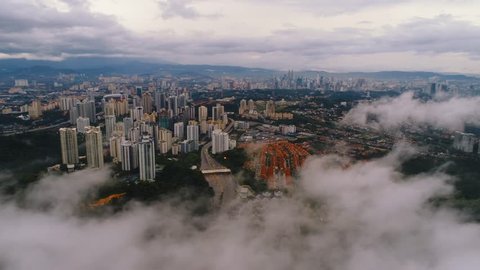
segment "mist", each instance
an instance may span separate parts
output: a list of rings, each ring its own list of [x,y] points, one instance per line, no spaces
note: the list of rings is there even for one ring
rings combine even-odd
[[[16,270],[37,269],[117,269],[179,269],[331,269],[335,270],[408,269],[479,269],[480,225],[468,222],[466,217],[450,209],[434,207],[428,202],[435,197],[450,195],[454,191],[450,183],[454,180],[440,171],[410,177],[400,174],[398,167],[403,160],[416,154],[415,148],[400,145],[384,158],[356,163],[339,156],[312,157],[302,168],[294,195],[273,199],[257,199],[237,202],[232,206],[204,216],[192,216],[187,207],[165,201],[148,206],[134,202],[128,203],[123,211],[108,216],[86,217],[75,212],[83,197],[109,179],[109,170],[86,170],[60,177],[48,175],[26,191],[25,197],[29,203],[21,207],[11,200],[0,206],[0,269]]]
[[[454,97],[446,99],[423,102],[414,98],[413,92],[406,92],[398,97],[392,98],[385,98],[369,103],[362,103],[355,107],[346,114],[343,120],[343,123],[363,126],[386,130],[391,129],[397,129],[404,125],[409,125],[419,127],[427,125],[452,131],[463,131],[465,123],[474,124],[480,124],[480,97]]]

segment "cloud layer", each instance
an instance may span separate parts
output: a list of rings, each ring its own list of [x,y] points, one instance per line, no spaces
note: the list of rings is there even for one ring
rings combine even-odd
[[[360,104],[347,113],[343,120],[344,123],[383,129],[397,129],[405,125],[411,125],[421,127],[427,125],[439,128],[447,129],[453,131],[463,131],[465,123],[480,125],[480,98],[476,97],[453,97],[446,100],[423,102],[414,98],[413,92],[407,92],[396,98],[386,98],[370,103],[364,103]]]
[[[124,56],[166,60],[174,62],[241,65],[287,69],[292,68],[308,69],[307,68],[347,70],[353,61],[357,64],[349,69],[430,69],[444,71],[474,71],[479,69],[480,22],[442,13],[431,14],[427,17],[411,17],[399,14],[404,10],[414,10],[429,7],[433,10],[443,10],[451,6],[452,13],[465,14],[476,4],[469,1],[457,1],[454,6],[443,1],[430,2],[380,0],[374,1],[323,1],[279,1],[273,6],[268,2],[239,1],[230,3],[210,0],[194,1],[163,1],[143,0],[137,5],[107,0],[97,2],[79,1],[64,1],[65,9],[60,9],[58,4],[38,4],[51,1],[25,1],[5,0],[0,15],[0,54],[1,58],[16,57],[57,59],[79,56]],[[395,22],[377,20],[378,16],[370,16],[375,11],[391,12],[395,6],[400,11],[390,16]],[[136,10],[137,7],[152,5],[151,10]],[[149,13],[144,16],[128,17],[140,12]],[[419,64],[419,58],[431,59]],[[345,13],[354,14],[343,18]],[[277,15],[285,12],[283,18]]]
[[[299,192],[290,198],[264,199],[238,203],[235,207],[203,217],[191,217],[183,207],[163,203],[148,207],[131,203],[123,212],[109,217],[93,218],[79,217],[66,208],[74,209],[79,197],[69,195],[83,193],[106,179],[108,172],[86,171],[58,179],[45,178],[28,192],[27,196],[37,202],[49,202],[66,206],[38,209],[29,207],[21,209],[12,202],[3,204],[0,210],[0,260],[2,268],[12,270],[33,269],[223,269],[331,269],[337,270],[370,269],[478,269],[480,262],[477,253],[479,247],[480,227],[476,224],[465,223],[453,212],[429,207],[426,201],[435,196],[448,194],[452,188],[445,183],[450,179],[441,173],[408,178],[398,173],[397,168],[402,159],[415,152],[409,147],[401,147],[383,159],[344,166],[350,162],[334,155],[310,160],[302,171]]]

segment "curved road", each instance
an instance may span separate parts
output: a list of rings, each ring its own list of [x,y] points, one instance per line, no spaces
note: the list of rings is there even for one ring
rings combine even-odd
[[[201,169],[205,177],[209,184],[213,189],[215,194],[214,199],[214,205],[218,207],[225,205],[232,201],[236,198],[236,194],[237,184],[234,179],[229,169],[222,165],[218,162],[210,155],[209,150],[212,145],[211,141],[205,144],[204,144],[201,150]],[[231,118],[228,126],[222,131],[229,133],[233,130],[233,126],[234,122]],[[206,172],[209,171],[214,171],[216,170],[224,172]]]

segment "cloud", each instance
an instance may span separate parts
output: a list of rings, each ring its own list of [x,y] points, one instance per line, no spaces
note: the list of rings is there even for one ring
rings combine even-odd
[[[462,131],[466,123],[480,125],[480,98],[476,97],[453,97],[446,100],[423,102],[415,98],[413,92],[407,92],[396,98],[386,98],[370,103],[362,103],[355,107],[346,114],[343,120],[344,123],[383,129],[397,129],[405,125],[410,125],[420,127],[427,125],[437,128],[441,128],[453,131],[457,130]]]
[[[407,70],[416,69],[429,70],[472,72],[478,69],[478,59],[480,55],[480,27],[473,22],[459,19],[450,15],[443,15],[427,18],[405,18],[400,24],[379,26],[359,24],[334,28],[299,26],[295,28],[286,17],[281,25],[291,25],[287,28],[272,25],[260,35],[253,30],[247,31],[252,25],[233,22],[214,8],[216,4],[205,0],[200,4],[189,0],[173,1],[167,0],[158,2],[159,9],[154,17],[161,13],[159,27],[145,33],[132,31],[121,24],[121,16],[107,15],[91,11],[89,3],[79,0],[63,1],[68,8],[63,10],[51,5],[39,5],[35,2],[7,0],[2,2],[0,13],[0,58],[26,57],[33,59],[48,59],[59,60],[70,57],[101,56],[134,57],[164,60],[186,64],[220,64],[280,68],[345,70],[355,62],[355,69],[377,70],[382,69],[396,69]],[[397,1],[378,0],[374,1],[358,1],[344,0],[333,3],[326,1],[281,1],[276,5],[315,12],[322,11],[327,14],[380,6],[398,5]],[[232,24],[243,32],[218,30],[223,24],[228,25]],[[204,14],[204,10],[212,10],[213,14]],[[201,18],[201,22],[191,20]]]
[[[165,19],[176,17],[180,17],[186,19],[193,19],[201,17],[209,17],[209,15],[203,15],[198,12],[192,5],[193,0],[166,0],[159,2],[162,11],[162,17]]]
[[[14,270],[33,269],[196,269],[327,269],[343,270],[382,269],[478,269],[480,262],[476,252],[479,248],[480,227],[476,224],[465,223],[453,212],[428,206],[428,200],[436,196],[449,194],[452,188],[446,183],[452,179],[440,173],[407,177],[399,173],[397,167],[405,157],[414,154],[414,149],[403,146],[384,158],[366,162],[354,163],[337,156],[327,156],[310,160],[302,171],[298,191],[291,197],[275,199],[260,199],[240,203],[233,208],[201,217],[193,217],[181,205],[165,203],[149,206],[129,204],[124,211],[108,217],[79,217],[75,212],[55,207],[40,209],[28,207],[19,208],[14,202],[3,203],[0,209],[0,259],[2,269]],[[27,197],[34,197],[34,201],[64,204],[66,208],[76,208],[71,202],[77,202],[83,193],[104,180],[87,180],[82,174],[99,179],[106,178],[105,172],[82,171],[76,174],[53,179],[49,176],[27,192]]]
[[[393,6],[405,3],[411,2],[411,0],[402,0],[398,1],[392,0],[341,0],[332,2],[328,0],[308,0],[304,1],[300,0],[282,0],[274,2],[279,5],[284,5],[292,8],[310,12],[324,16],[331,16],[340,14],[357,12],[374,7],[378,8],[382,6]],[[268,2],[269,0],[264,1]]]

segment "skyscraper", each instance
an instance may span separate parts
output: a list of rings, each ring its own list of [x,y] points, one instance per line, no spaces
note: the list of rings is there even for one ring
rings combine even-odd
[[[60,97],[59,100],[59,106],[62,111],[68,111],[73,107],[74,107],[77,102],[77,99],[73,97]]]
[[[78,117],[79,117],[78,110],[76,106],[72,107],[71,107],[69,111],[70,124],[75,125],[76,125]]]
[[[69,165],[75,164],[79,163],[78,151],[77,134],[77,130],[74,128],[59,128],[61,147],[62,160],[62,164]]]
[[[125,171],[130,171],[134,169],[138,168],[138,145],[129,141],[123,141],[121,144],[121,154],[122,170]]]
[[[107,140],[109,140],[112,135],[113,132],[116,124],[116,119],[115,115],[106,115],[105,118],[106,137]]]
[[[186,106],[187,102],[186,96],[184,94],[180,94],[182,95],[178,96],[178,107],[181,107],[182,108]]]
[[[141,86],[136,86],[135,88],[136,92],[135,92],[138,97],[141,97],[143,92],[143,87]]]
[[[119,134],[115,134],[109,138],[109,145],[110,155],[115,163],[121,162],[122,155],[121,152],[121,145],[123,141],[123,136],[122,138]]]
[[[144,108],[140,106],[141,107],[136,107],[133,109],[131,117],[132,117],[134,121],[141,121],[144,113]]]
[[[124,130],[125,137],[129,140],[131,139],[130,136],[130,129],[133,128],[133,118],[129,117],[125,117],[123,120]]]
[[[107,102],[105,102],[104,107],[104,114],[107,115],[116,115],[115,104],[115,100],[113,99],[111,99]]]
[[[187,140],[190,140],[194,142],[194,149],[197,150],[198,150],[199,138],[199,128],[198,124],[194,121],[190,121],[188,126],[187,127]]]
[[[103,149],[102,140],[102,133],[100,127],[93,127],[91,126],[86,128],[86,144],[87,162],[89,167],[94,168],[102,168],[104,165]]]
[[[247,101],[244,99],[243,98],[240,102],[239,109],[239,114],[241,115],[245,113],[247,110],[248,112]]]
[[[169,97],[168,108],[170,111],[171,109],[174,115],[178,115],[178,101],[177,96],[171,96]]]
[[[216,121],[221,120],[221,117],[224,113],[224,106],[219,103],[217,103],[215,107],[212,108],[212,120]]]
[[[42,115],[42,109],[41,102],[38,100],[34,100],[29,107],[28,110],[29,117],[32,119],[37,119],[41,117]]]
[[[251,99],[248,101],[248,111],[251,112],[256,110],[255,102]]]
[[[82,117],[86,117],[89,118],[91,123],[96,123],[96,113],[95,102],[92,100],[83,100],[82,102],[78,102],[76,105],[78,114],[78,116]]]
[[[212,133],[212,154],[221,153],[229,150],[229,137],[228,133],[224,132],[223,131],[219,129],[215,129]]]
[[[164,154],[171,150],[172,144],[172,133],[170,130],[162,128],[159,128],[157,134],[157,143],[158,141],[157,149],[161,152],[159,153]]]
[[[152,97],[150,93],[144,93],[142,96],[142,106],[144,110],[144,113],[148,113],[148,114],[152,113],[153,109],[153,101]]]
[[[154,142],[150,136],[143,136],[142,139],[138,145],[139,161],[140,176],[140,180],[149,180],[153,181],[155,178],[155,155]]]
[[[268,100],[266,104],[265,115],[271,117],[269,116],[273,116],[275,113],[275,102],[272,100]]]
[[[184,136],[184,123],[182,122],[178,122],[174,124],[174,136],[178,138],[179,140],[183,140]]]
[[[81,133],[85,133],[86,129],[86,127],[90,126],[90,119],[88,118],[82,117],[78,117],[76,123],[77,127],[77,131]]]
[[[164,92],[157,90],[155,93],[155,104],[156,110],[157,112],[161,110],[162,109],[166,108],[166,97]]]
[[[199,122],[206,121],[208,117],[208,112],[207,107],[204,106],[200,106],[198,109],[198,116]]]

